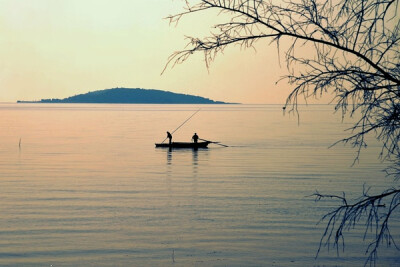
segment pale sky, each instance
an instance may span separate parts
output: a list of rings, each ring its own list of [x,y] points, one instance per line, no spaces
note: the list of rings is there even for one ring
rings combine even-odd
[[[39,100],[43,98],[62,98],[91,91],[119,87],[154,89],[197,95],[221,101],[247,103],[284,103],[290,87],[284,82],[275,83],[286,71],[285,64],[282,59],[280,67],[276,47],[267,41],[257,44],[257,50],[242,50],[238,47],[229,48],[212,63],[211,68],[207,71],[202,54],[195,55],[183,64],[168,70],[160,76],[170,54],[185,47],[185,35],[198,36],[208,32],[216,13],[185,17],[176,28],[163,18],[182,10],[183,1],[177,0],[0,0],[0,102],[14,102],[18,100]]]

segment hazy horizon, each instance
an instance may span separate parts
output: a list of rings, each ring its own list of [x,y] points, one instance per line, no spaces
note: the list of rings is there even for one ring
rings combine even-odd
[[[184,19],[176,26],[169,24],[165,17],[182,11],[184,2],[171,0],[157,1],[128,1],[124,0],[112,1],[107,0],[91,1],[60,1],[40,0],[32,2],[24,0],[20,1],[0,0],[0,32],[2,36],[0,54],[2,58],[0,86],[0,102],[13,102],[24,99],[61,98],[92,91],[118,87],[155,89],[201,96],[219,101],[252,104],[263,103],[284,103],[290,87],[285,82],[275,83],[286,72],[286,68],[280,65],[276,46],[270,46],[264,42],[257,45],[257,50],[243,50],[238,47],[227,48],[223,56],[217,57],[208,71],[204,63],[203,55],[199,54],[183,64],[170,69],[161,75],[168,58],[173,52],[184,48],[186,44],[185,35],[197,35],[209,32],[209,26],[215,23],[217,18],[213,12]]]

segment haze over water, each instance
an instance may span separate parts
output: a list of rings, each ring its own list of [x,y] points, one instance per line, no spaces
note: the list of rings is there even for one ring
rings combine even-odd
[[[0,104],[0,266],[363,266],[365,259],[364,253],[368,244],[362,240],[362,226],[345,235],[346,249],[338,258],[335,251],[324,249],[318,259],[314,259],[325,224],[316,225],[320,218],[339,203],[329,200],[315,203],[311,195],[317,190],[322,193],[341,194],[344,190],[347,197],[358,197],[362,192],[363,183],[371,187],[370,194],[379,193],[394,183],[381,171],[384,167],[377,158],[380,150],[377,143],[371,142],[368,149],[362,151],[359,164],[351,166],[357,151],[341,145],[328,149],[330,145],[347,135],[343,130],[352,126],[351,121],[342,122],[339,114],[332,115],[333,107],[326,105],[300,106],[300,125],[295,116],[283,115],[281,105],[105,105],[83,104]],[[199,112],[172,136],[174,141],[189,141],[195,131],[203,139],[223,142],[227,147],[211,144],[208,149],[190,150],[155,149],[154,143],[164,140],[167,130],[172,131],[201,107]],[[378,266],[395,266],[400,260],[399,252],[394,249],[386,249],[382,244],[379,254]],[[395,240],[399,240],[399,217],[393,219],[391,230]]]

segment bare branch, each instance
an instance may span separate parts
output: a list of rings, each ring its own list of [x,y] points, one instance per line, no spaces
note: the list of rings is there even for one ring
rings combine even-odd
[[[328,247],[331,243],[339,254],[339,247],[344,245],[344,232],[353,228],[359,221],[364,219],[366,222],[366,227],[364,235],[365,240],[370,232],[375,232],[375,233],[366,250],[367,258],[365,264],[374,263],[377,258],[379,245],[385,242],[387,246],[394,246],[399,250],[390,232],[389,221],[393,213],[400,205],[400,189],[389,189],[378,195],[369,195],[367,190],[364,187],[363,197],[358,201],[353,204],[349,204],[345,196],[329,195],[320,194],[318,191],[314,195],[316,202],[326,198],[339,199],[342,204],[324,216],[321,221],[328,219],[326,229],[321,238],[317,256],[320,252],[322,247]]]

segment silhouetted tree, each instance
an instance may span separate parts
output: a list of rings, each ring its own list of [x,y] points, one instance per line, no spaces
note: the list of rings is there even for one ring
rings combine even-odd
[[[286,1],[240,0],[203,0],[187,1],[184,12],[167,17],[171,23],[177,23],[184,15],[216,9],[228,20],[215,26],[209,36],[203,38],[189,37],[187,49],[176,52],[171,55],[166,66],[182,63],[195,52],[203,52],[207,68],[213,59],[228,46],[237,44],[245,48],[253,47],[256,42],[276,43],[279,51],[281,42],[289,45],[285,52],[288,74],[285,78],[293,88],[287,99],[284,109],[293,112],[297,112],[298,97],[306,100],[312,97],[318,97],[327,93],[332,93],[335,110],[342,112],[342,116],[356,117],[356,121],[351,129],[351,134],[340,142],[348,143],[357,148],[356,161],[359,157],[362,148],[366,147],[366,136],[371,133],[382,143],[381,155],[382,160],[393,161],[394,165],[387,173],[400,177],[400,146],[400,26],[398,14],[399,0],[290,0]],[[350,203],[345,196],[314,194],[317,200],[328,197],[341,200],[340,206],[323,217],[328,220],[326,230],[321,238],[320,247],[331,244],[339,248],[343,240],[343,231],[349,229],[356,224],[365,221],[366,231],[373,229],[376,233],[367,250],[368,257],[366,263],[374,264],[379,246],[385,241],[388,246],[394,244],[389,228],[389,220],[400,204],[400,188],[391,188],[378,195],[369,195],[367,189],[356,203]],[[311,47],[314,54],[304,53],[305,49]]]

